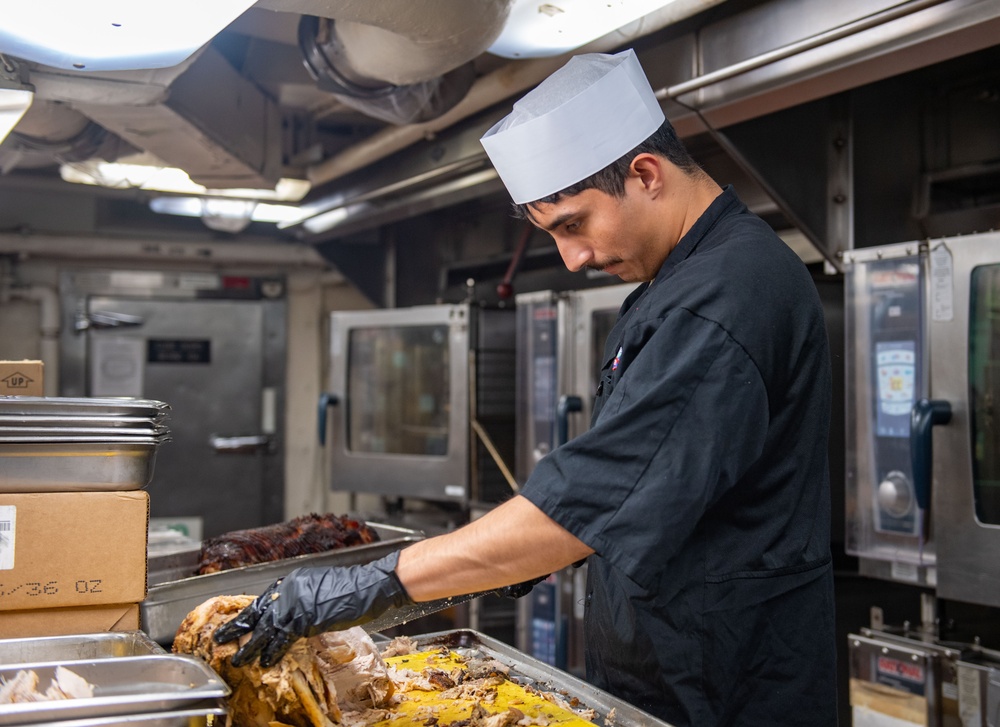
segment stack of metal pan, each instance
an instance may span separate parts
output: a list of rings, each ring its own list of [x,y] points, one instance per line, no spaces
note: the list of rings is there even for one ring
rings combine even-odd
[[[126,398],[0,397],[0,491],[26,492],[142,489],[151,481],[157,447],[171,438],[166,422],[169,406],[161,401]]]
[[[27,639],[0,640],[0,726],[67,727],[205,727],[223,722],[227,713],[225,701],[231,690],[202,660],[191,656],[168,654],[140,632],[132,631]],[[21,673],[33,674],[37,679],[36,691],[44,693],[52,681],[58,677],[60,668],[71,672],[86,681],[93,689],[93,696],[72,699],[19,702],[3,698],[5,685],[14,685]],[[19,690],[8,686],[11,696]]]

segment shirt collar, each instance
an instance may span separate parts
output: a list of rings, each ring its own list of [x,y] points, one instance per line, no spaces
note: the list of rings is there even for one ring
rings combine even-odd
[[[669,254],[657,275],[656,280],[667,277],[672,274],[673,269],[691,255],[698,245],[721,218],[734,211],[742,204],[731,185],[726,185],[721,193],[717,196]]]

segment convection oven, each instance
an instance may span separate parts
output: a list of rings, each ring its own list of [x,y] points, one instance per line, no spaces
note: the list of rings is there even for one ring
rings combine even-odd
[[[516,297],[517,325],[517,441],[515,467],[518,483],[524,483],[540,459],[557,446],[589,428],[591,408],[599,375],[605,341],[615,323],[621,303],[636,286],[625,284],[568,292],[544,291],[520,294]],[[583,673],[583,604],[587,569],[583,567],[567,568],[535,586],[530,597],[520,600],[518,618],[518,647],[546,662],[575,673]]]
[[[330,318],[331,374],[329,391],[321,399],[319,411],[320,440],[328,441],[331,465],[331,486],[334,490],[457,503],[496,502],[512,494],[503,472],[513,457],[514,419],[514,313],[512,309],[488,309],[468,304],[446,304],[406,308],[332,313]]]
[[[847,551],[858,556],[864,574],[934,588],[940,598],[1000,607],[1000,417],[1000,233],[987,233],[855,250],[845,256],[846,270]]]

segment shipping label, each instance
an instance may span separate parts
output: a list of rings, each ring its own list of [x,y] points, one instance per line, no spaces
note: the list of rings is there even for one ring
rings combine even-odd
[[[12,570],[14,567],[16,523],[16,506],[10,505],[0,505],[0,570]]]

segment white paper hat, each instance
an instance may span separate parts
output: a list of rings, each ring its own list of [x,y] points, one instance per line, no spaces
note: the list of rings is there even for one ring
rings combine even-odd
[[[532,202],[565,189],[608,166],[649,137],[662,123],[665,117],[633,50],[613,54],[586,54],[577,56],[514,104],[512,112],[482,136],[481,142],[514,202],[520,204]]]

